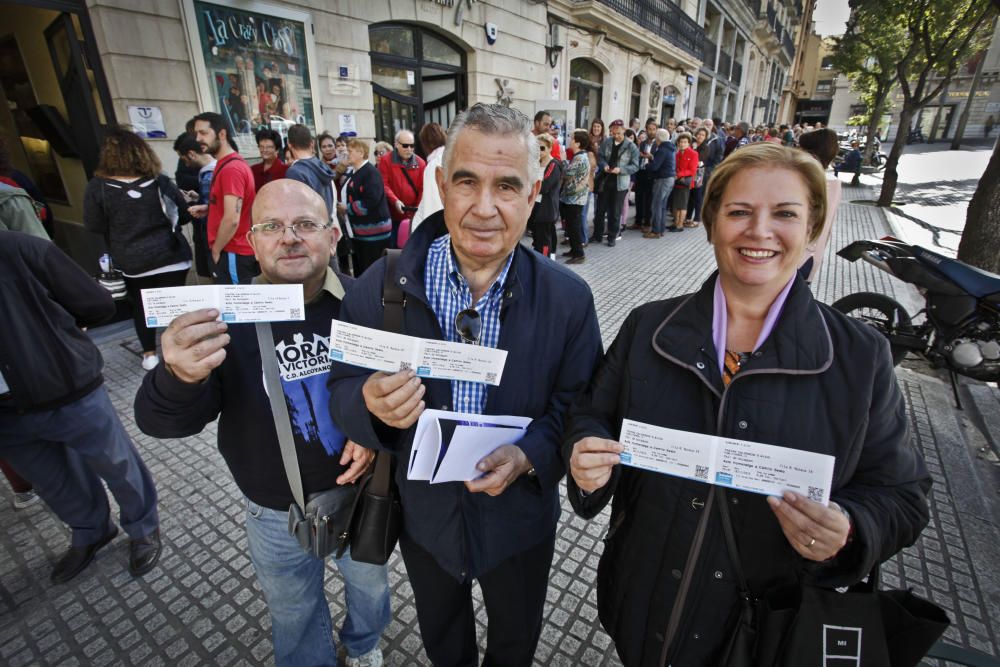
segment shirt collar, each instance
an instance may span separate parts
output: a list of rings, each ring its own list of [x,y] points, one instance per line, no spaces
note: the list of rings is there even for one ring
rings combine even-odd
[[[327,292],[339,300],[343,300],[345,294],[345,290],[337,274],[328,266],[326,269],[324,280],[321,290]],[[262,274],[260,274],[253,279],[253,284],[273,284]]]
[[[720,373],[724,366],[728,320],[725,294],[721,284],[721,277],[717,277],[714,289],[713,316],[712,328],[713,340],[716,350]],[[772,331],[782,311],[797,276],[793,273],[793,276],[780,292],[772,303],[766,316],[754,347],[750,352],[758,350],[763,344]],[[735,350],[735,352],[746,352],[746,350]]]
[[[434,241],[447,247],[446,274],[452,287],[465,291],[469,289],[466,281],[459,269],[451,243],[450,234],[446,234]],[[510,270],[515,252],[513,250],[507,258],[502,269],[484,295],[484,297],[493,298],[501,292]],[[473,307],[477,304],[469,304]]]

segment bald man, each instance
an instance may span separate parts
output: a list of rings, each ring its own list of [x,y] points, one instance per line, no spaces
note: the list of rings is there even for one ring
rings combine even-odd
[[[276,355],[292,429],[305,497],[357,480],[373,459],[373,452],[347,440],[329,416],[327,382],[330,321],[339,318],[346,280],[327,266],[341,232],[331,224],[324,200],[306,184],[282,178],[262,186],[252,208],[252,223],[247,238],[262,269],[256,283],[303,285],[306,320],[272,323],[274,349],[260,350],[253,325],[226,325],[215,309],[193,311],[176,318],[161,336],[164,363],[146,376],[135,400],[135,420],[144,432],[155,437],[174,438],[195,435],[218,417],[218,446],[245,499],[247,537],[250,556],[271,614],[276,665],[338,665],[329,609],[324,591],[324,561],[305,552],[288,532],[288,509],[295,502],[285,473],[272,413],[262,379],[261,352]],[[334,561],[344,579],[348,612],[339,636],[347,651],[347,665],[382,665],[379,639],[390,617],[386,567],[354,562],[348,553]]]

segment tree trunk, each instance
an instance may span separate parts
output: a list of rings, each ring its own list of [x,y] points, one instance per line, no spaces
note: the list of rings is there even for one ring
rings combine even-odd
[[[1000,274],[1000,140],[995,145],[991,159],[968,206],[966,222],[958,250],[958,259],[990,272]]]
[[[914,110],[904,105],[901,111],[896,136],[886,163],[882,188],[877,205],[883,207],[891,206],[898,180],[897,166],[907,141],[913,116]]]
[[[874,151],[874,139],[885,105],[885,103],[888,93],[878,97],[871,116],[869,120],[866,136],[866,143],[863,158],[863,164],[871,165],[871,157]]]
[[[939,98],[930,134],[927,140],[927,143],[934,143],[937,139],[937,135],[940,123],[942,111],[947,101],[949,85],[947,83],[943,88]]]

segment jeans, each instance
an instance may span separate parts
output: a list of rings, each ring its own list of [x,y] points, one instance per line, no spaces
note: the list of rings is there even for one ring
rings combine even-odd
[[[652,224],[652,232],[659,234],[664,233],[664,225],[667,203],[667,199],[672,190],[675,181],[674,177],[654,179],[651,200]]]
[[[280,667],[336,665],[337,659],[329,609],[324,588],[325,561],[307,554],[288,533],[288,513],[263,507],[247,499],[246,526],[250,556],[271,615],[275,662]],[[344,580],[347,614],[338,636],[351,658],[364,655],[378,646],[381,634],[390,621],[390,606],[386,567],[355,562],[348,553],[334,561]]]
[[[595,199],[596,195],[594,192],[589,193],[585,204],[584,204],[581,220],[582,232],[581,237],[583,245],[589,243],[588,228],[588,216],[591,206]]]

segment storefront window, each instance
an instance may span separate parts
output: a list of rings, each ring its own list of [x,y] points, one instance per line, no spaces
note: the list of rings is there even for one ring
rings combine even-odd
[[[225,117],[234,129],[234,136],[242,154],[257,155],[253,132],[267,127],[276,130],[285,138],[289,127],[296,123],[305,124],[315,133],[314,103],[307,52],[305,23],[300,21],[197,1],[193,4],[209,88],[215,108]]]

